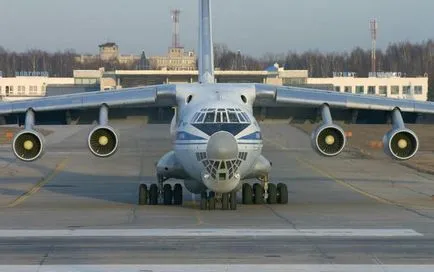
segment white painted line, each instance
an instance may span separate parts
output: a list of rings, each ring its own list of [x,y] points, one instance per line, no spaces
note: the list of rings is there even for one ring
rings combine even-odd
[[[319,271],[324,272],[386,272],[430,272],[434,271],[434,265],[213,265],[208,265],[57,265],[27,266],[23,265],[9,266],[0,266],[0,271],[21,272],[75,272],[81,271],[104,272],[181,272],[185,271],[192,272],[259,272],[267,271],[274,272],[315,272]]]
[[[272,236],[277,237],[383,237],[405,237],[422,236],[424,235],[411,229],[62,229],[54,229],[52,230],[0,230],[0,238],[10,238],[33,237],[37,238],[52,237],[268,237]]]

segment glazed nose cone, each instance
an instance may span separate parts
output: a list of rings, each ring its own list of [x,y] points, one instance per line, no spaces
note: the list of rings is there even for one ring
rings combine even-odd
[[[237,142],[235,138],[231,133],[225,131],[221,131],[212,135],[208,142],[207,147],[207,155],[209,159],[214,160],[227,160],[236,158],[238,155],[238,146]]]

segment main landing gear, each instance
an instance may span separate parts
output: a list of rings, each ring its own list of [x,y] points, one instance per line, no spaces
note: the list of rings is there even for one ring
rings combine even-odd
[[[243,184],[242,189],[242,203],[246,205],[259,204],[288,204],[288,190],[286,184],[280,183],[276,185],[268,182],[268,177],[264,177],[259,179],[263,184],[256,183],[252,186],[247,183]]]
[[[157,205],[162,202],[165,205],[182,205],[183,201],[183,192],[182,185],[178,183],[174,185],[173,190],[171,184],[166,184],[165,183],[163,187],[163,182],[167,180],[160,176],[157,176],[158,184],[151,184],[149,189],[146,184],[141,184],[139,187],[139,196],[138,205]]]

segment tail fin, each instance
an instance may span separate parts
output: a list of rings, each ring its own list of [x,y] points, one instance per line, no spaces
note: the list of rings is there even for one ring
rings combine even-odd
[[[210,0],[199,0],[200,11],[199,26],[199,83],[215,83],[214,72],[214,57],[212,35],[212,24]]]

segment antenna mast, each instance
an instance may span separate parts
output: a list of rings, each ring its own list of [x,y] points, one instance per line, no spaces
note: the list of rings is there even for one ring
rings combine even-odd
[[[370,26],[372,43],[371,60],[371,71],[374,75],[376,72],[376,49],[377,35],[378,25],[376,19],[374,19],[370,21]]]
[[[175,9],[171,11],[173,24],[172,46],[174,48],[181,48],[180,41],[180,19],[179,21],[181,11],[179,9]]]

